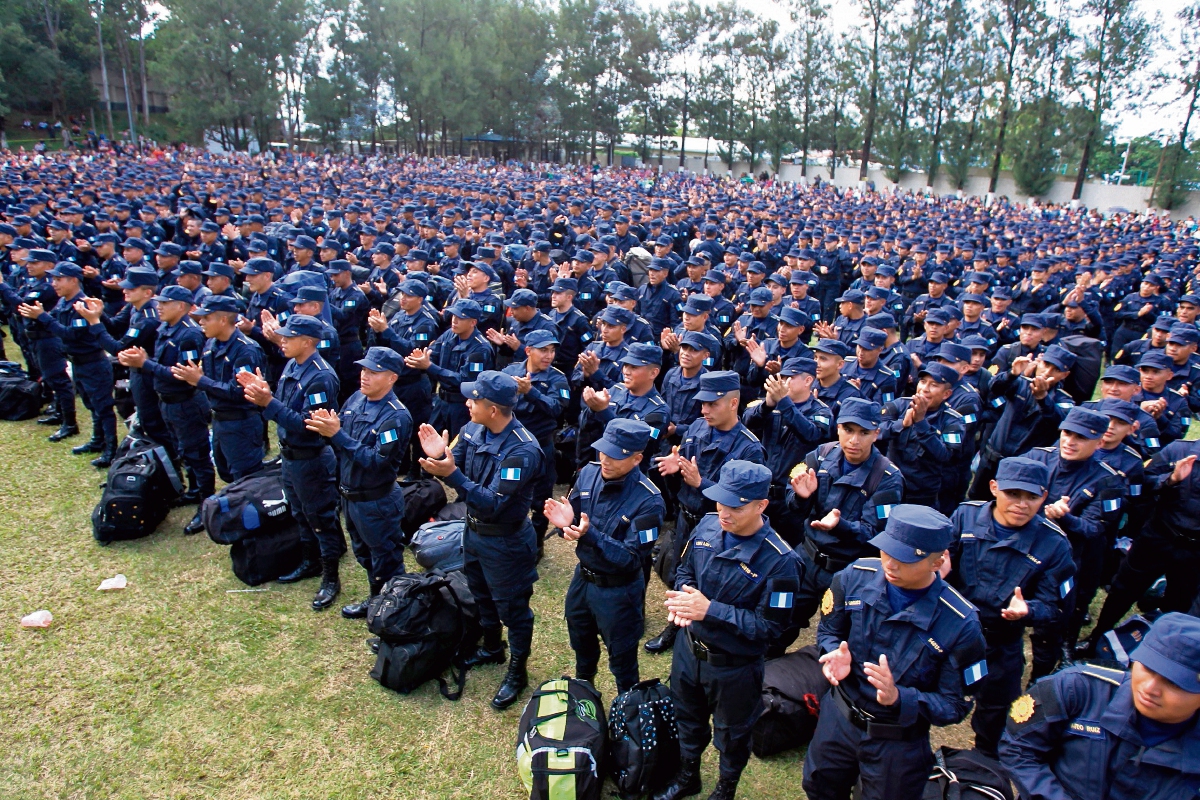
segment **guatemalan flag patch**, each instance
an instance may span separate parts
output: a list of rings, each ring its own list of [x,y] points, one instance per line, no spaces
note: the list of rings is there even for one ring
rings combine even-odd
[[[513,481],[520,480],[521,476],[521,469],[514,467],[512,468],[502,468],[500,476],[502,480]]]
[[[967,686],[975,684],[988,674],[986,660],[982,660],[970,666],[964,672],[964,680]]]
[[[638,536],[640,543],[645,544],[653,542],[657,540],[659,536],[658,527],[638,531]]]
[[[789,609],[793,608],[794,596],[793,592],[771,592],[769,600],[769,607],[777,609]]]

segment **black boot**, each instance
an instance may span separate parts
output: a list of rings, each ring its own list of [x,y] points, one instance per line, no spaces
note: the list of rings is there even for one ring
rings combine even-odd
[[[672,649],[679,629],[674,623],[668,623],[662,632],[657,636],[647,641],[644,645],[644,649],[651,654],[659,654],[668,651]]]
[[[491,702],[492,707],[498,710],[503,710],[514,704],[528,684],[528,677],[526,667],[527,656],[518,657],[514,656],[509,665],[506,675]]]
[[[369,597],[362,601],[346,605],[342,607],[341,612],[342,616],[347,619],[365,619],[367,615],[370,599],[378,595],[383,587],[381,583],[371,579],[370,584]]]
[[[198,505],[203,501],[204,496],[200,490],[193,488],[181,494],[174,502],[174,507],[179,507],[191,505]]]
[[[93,422],[93,430],[91,440],[81,445],[72,448],[72,453],[76,455],[80,455],[92,453],[101,453],[104,448],[105,438],[102,430],[99,425]]]
[[[470,656],[462,662],[465,669],[485,664],[502,664],[506,661],[505,646],[500,628],[486,628],[483,634],[483,644]]]
[[[721,777],[713,792],[709,795],[708,800],[734,800],[739,779],[733,779]]]
[[[284,584],[297,582],[323,574],[317,544],[304,544],[304,554],[300,565],[292,572],[278,578],[278,582]]]
[[[49,442],[58,442],[70,437],[78,435],[80,431],[76,425],[72,425],[62,424],[56,432],[47,437]]]
[[[41,417],[37,420],[37,424],[50,426],[62,424],[62,415],[56,407],[50,410],[46,416]]]
[[[205,528],[200,509],[197,509],[192,518],[184,527],[183,532],[185,536],[195,535],[205,530]]]
[[[322,582],[312,601],[312,607],[314,611],[321,611],[331,606],[336,598],[340,593],[339,568],[339,559],[322,557],[320,561],[322,570]]]
[[[699,774],[700,759],[684,759],[681,764],[680,771],[668,786],[653,796],[653,800],[673,800],[698,794],[701,790],[702,786]]]
[[[90,464],[98,469],[106,469],[111,465],[116,456],[117,446],[115,442],[106,442],[103,448],[101,455],[91,461]]]

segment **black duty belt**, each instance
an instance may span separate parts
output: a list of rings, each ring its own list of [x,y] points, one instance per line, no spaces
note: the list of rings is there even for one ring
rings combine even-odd
[[[642,578],[643,572],[639,569],[629,573],[616,575],[595,572],[580,565],[580,575],[583,580],[602,588],[611,588],[627,586]]]
[[[816,566],[828,572],[838,572],[846,568],[853,561],[840,559],[830,556],[820,551],[812,541],[806,538],[803,542],[803,546],[805,551]]]
[[[302,461],[315,459],[321,455],[325,446],[315,447],[295,447],[280,443],[280,451],[282,455],[286,460],[295,461]]]
[[[685,628],[685,632],[695,658],[699,661],[706,662],[715,667],[738,667],[747,665],[761,660],[763,656],[750,656],[726,654],[714,651],[702,642],[692,636],[691,632]]]
[[[368,489],[352,490],[344,486],[339,485],[338,490],[341,496],[350,502],[367,502],[377,500],[387,496],[391,493],[396,484],[390,483],[382,486]]]
[[[176,404],[184,402],[191,399],[195,396],[195,389],[187,391],[162,393],[160,395],[161,401],[166,404]]]
[[[511,535],[517,532],[521,526],[520,522],[508,523],[489,523],[480,521],[468,514],[465,519],[465,524],[468,529],[482,536],[486,536],[490,537]]]
[[[83,365],[100,362],[108,357],[105,353],[74,354],[68,353],[67,355],[72,364],[77,365]]]
[[[928,734],[928,723],[922,723],[906,726],[876,722],[871,715],[859,709],[846,698],[841,687],[834,687],[831,692],[836,706],[853,725],[866,733],[869,738],[880,740],[907,741],[920,738]]]
[[[466,398],[461,393],[438,389],[438,398],[446,402],[460,404],[465,404]]]
[[[689,509],[681,504],[679,505],[679,511],[689,526],[695,527],[703,517],[703,514],[693,512]]]
[[[213,418],[217,421],[236,421],[248,419],[252,412],[245,409],[213,409]]]

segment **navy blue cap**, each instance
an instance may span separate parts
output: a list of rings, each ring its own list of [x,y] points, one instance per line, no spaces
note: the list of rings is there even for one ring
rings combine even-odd
[[[1107,415],[1098,411],[1081,407],[1074,407],[1068,413],[1066,417],[1059,425],[1059,429],[1073,432],[1092,440],[1100,438],[1108,428],[1108,419]]]
[[[277,263],[273,259],[262,257],[255,257],[247,260],[244,265],[239,271],[242,275],[254,275],[259,274],[274,273]]]
[[[1032,313],[1024,313],[1020,319],[1019,327],[1032,327],[1042,329],[1046,326],[1042,314]]]
[[[853,423],[869,430],[877,430],[881,424],[881,405],[860,397],[852,397],[843,400],[839,409],[837,420],[837,424]]]
[[[951,385],[955,385],[959,380],[960,376],[956,370],[948,365],[937,362],[928,362],[923,365],[919,371],[918,376],[927,375],[937,382]]]
[[[537,349],[560,344],[558,336],[550,331],[543,329],[538,329],[527,333],[522,344],[527,348],[532,348]]]
[[[968,363],[971,358],[970,347],[964,343],[943,342],[939,347],[934,357],[955,363]]]
[[[871,326],[882,330],[893,329],[897,329],[897,324],[894,316],[887,312],[883,312],[873,315],[867,318],[867,324]]]
[[[295,295],[289,302],[292,306],[308,302],[319,302],[324,303],[328,302],[328,294],[326,290],[323,286],[311,285],[305,285],[298,288]]]
[[[887,335],[884,331],[871,327],[864,326],[860,331],[856,341],[856,345],[865,349],[870,350],[881,348],[886,343]]]
[[[57,263],[57,257],[53,251],[37,248],[29,250],[27,261],[37,263]]]
[[[837,339],[827,338],[822,338],[811,348],[816,351],[834,355],[844,358],[850,354],[850,347],[845,343]]]
[[[327,265],[325,271],[328,274],[338,274],[352,271],[352,266],[349,261],[342,259],[332,259]]]
[[[317,250],[317,245],[315,239],[306,235],[301,235],[296,237],[296,238],[292,245],[297,249]]]
[[[1184,345],[1200,343],[1200,330],[1194,324],[1190,324],[1177,323],[1171,327],[1167,342],[1171,343]]]
[[[1051,345],[1041,356],[1041,360],[1063,370],[1069,370],[1074,367],[1076,360],[1076,356],[1065,348],[1059,345]]]
[[[1001,460],[998,465],[995,479],[1000,491],[1025,491],[1039,496],[1046,493],[1049,485],[1049,469],[1043,462],[1023,457],[1009,457]]]
[[[156,254],[170,257],[173,256],[178,257],[184,254],[183,248],[178,244],[171,242],[162,242],[155,251]],[[120,243],[120,239],[114,234],[103,234],[104,239],[114,244]]]
[[[635,316],[633,312],[620,306],[610,305],[603,310],[597,319],[603,322],[614,325],[623,325],[627,326],[633,323]]]
[[[892,558],[905,563],[914,563],[946,550],[954,538],[950,520],[939,512],[926,506],[909,504],[899,504],[892,509],[883,531],[868,542]]]
[[[324,323],[318,318],[302,314],[292,314],[287,320],[284,326],[280,327],[277,331],[280,336],[291,338],[292,337],[305,336],[320,340],[325,338],[327,329]]]
[[[972,303],[982,305],[987,305],[988,299],[985,295],[966,292],[959,297],[961,303]]]
[[[1140,643],[1130,654],[1130,660],[1137,662],[1175,684],[1188,693],[1200,695],[1200,619],[1178,612],[1169,612],[1158,618]]]
[[[404,361],[398,352],[387,347],[374,346],[369,348],[362,358],[354,362],[356,365],[374,372],[390,371],[398,374],[404,369]]]
[[[481,373],[475,381],[461,383],[460,389],[463,396],[469,399],[480,399],[487,400],[502,406],[511,407],[516,405],[519,396],[516,380],[511,376],[495,370],[489,370]]]
[[[140,287],[157,286],[159,277],[157,271],[148,267],[132,267],[127,269],[124,278],[119,283],[119,287],[123,289],[130,289]]]
[[[269,247],[267,242],[259,238],[255,237],[250,239],[246,244],[246,248],[249,253],[263,253],[268,251]]]
[[[727,281],[727,276],[722,270],[708,270],[703,278],[703,281],[718,283],[724,285]]]
[[[779,313],[779,322],[795,327],[811,327],[813,323],[812,319],[805,311],[788,306],[784,306]]]
[[[152,245],[144,239],[135,237],[124,240],[123,248],[134,248],[140,250],[144,254],[153,252],[154,249]]]
[[[608,291],[615,300],[622,301],[635,301],[639,299],[638,293],[637,289],[622,282],[615,281],[609,283]]]
[[[428,287],[421,281],[414,278],[409,278],[400,282],[397,289],[403,294],[414,297],[425,297],[428,293]]]
[[[1011,291],[1005,287],[997,287],[992,290],[991,297],[996,299],[1007,300],[1011,300],[1012,296]]]
[[[1136,384],[1140,383],[1140,376],[1135,367],[1124,365],[1111,365],[1104,370],[1101,380],[1114,380],[1125,383],[1132,384]]]
[[[784,361],[778,374],[784,377],[789,377],[802,374],[806,374],[815,376],[817,365],[815,360],[802,356],[793,356]]]
[[[700,376],[699,390],[694,396],[694,400],[701,402],[713,402],[723,398],[731,392],[740,391],[741,383],[739,374],[734,371],[726,370],[709,372]]]
[[[469,269],[474,269],[484,273],[488,277],[489,281],[494,281],[498,280],[498,276],[494,269],[484,261],[479,261],[475,262],[470,262]]]
[[[171,301],[175,301],[186,302],[190,304],[194,304],[194,296],[192,292],[185,287],[176,285],[170,285],[163,288],[154,298],[158,302]]]
[[[478,320],[483,317],[483,312],[479,303],[473,300],[460,298],[451,305],[445,309],[446,312],[461,319],[471,319]]]
[[[1140,282],[1149,283],[1155,286],[1161,287],[1163,284],[1161,277],[1153,273],[1149,273],[1142,278]]]
[[[1100,402],[1097,407],[1101,413],[1109,417],[1115,417],[1127,423],[1132,423],[1137,421],[1140,409],[1134,403],[1116,398],[1106,398]]]
[[[931,273],[927,282],[934,283],[944,284],[948,283],[948,277],[944,272],[936,271]]]
[[[566,292],[564,291],[578,292],[578,281],[574,278],[570,278],[560,277],[555,280],[551,288],[551,292]]]
[[[763,306],[773,304],[774,300],[774,295],[771,290],[765,287],[759,287],[752,290],[749,295],[749,305],[754,306]]]
[[[196,316],[204,316],[216,312],[221,312],[238,313],[240,310],[236,299],[232,297],[224,295],[209,295],[202,301],[202,305],[191,313]]]
[[[617,418],[609,421],[605,428],[601,438],[592,443],[592,447],[598,452],[615,459],[624,459],[645,450],[653,433],[653,428],[644,421],[621,418]]]
[[[229,278],[231,281],[235,276],[234,269],[228,264],[221,262],[211,262],[208,267],[202,274],[209,276],[219,276]]]
[[[527,289],[517,289],[509,298],[504,301],[504,305],[508,307],[536,307],[538,304],[538,296],[533,290]]]
[[[1148,351],[1142,355],[1135,366],[1139,369],[1144,368],[1166,369],[1170,370],[1173,369],[1173,360],[1162,351]],[[50,274],[54,274],[53,270]]]
[[[733,460],[725,463],[721,468],[718,481],[702,491],[704,496],[713,501],[729,507],[741,507],[751,502],[767,499],[771,483],[771,470],[764,465],[742,460]]]
[[[976,334],[972,334],[964,337],[961,341],[961,345],[971,350],[981,349],[982,350],[990,350],[991,344],[983,336]]]
[[[665,258],[653,258],[649,263],[648,268],[649,270],[658,271],[665,271],[670,270],[673,265],[672,260]]]
[[[697,293],[693,293],[689,295],[682,311],[691,315],[697,315],[709,312],[713,306],[712,298]]]
[[[927,311],[925,318],[925,322],[933,324],[943,325],[948,324],[951,318],[949,313],[946,309],[940,308],[935,308]]]
[[[184,260],[179,263],[172,273],[175,275],[183,275],[187,274],[196,275],[201,275],[204,268],[200,262],[192,260]]]
[[[835,299],[837,303],[846,302],[861,305],[865,303],[865,296],[862,291],[851,288]]]
[[[619,363],[634,366],[660,366],[663,352],[659,345],[649,342],[635,342],[628,346],[626,352],[618,361]]]
[[[756,260],[752,260],[747,267],[747,273],[763,274],[767,274],[767,269],[763,262]]]
[[[719,348],[719,344],[715,337],[702,331],[685,331],[680,340],[680,345],[690,347],[697,350],[706,350],[711,354],[716,353]]]
[[[79,265],[69,261],[60,261],[47,273],[54,277],[61,277],[83,279],[83,270]]]

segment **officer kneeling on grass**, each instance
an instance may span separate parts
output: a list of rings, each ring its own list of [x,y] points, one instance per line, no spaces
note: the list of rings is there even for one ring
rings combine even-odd
[[[370,597],[377,595],[389,579],[405,572],[403,556],[404,534],[401,527],[405,508],[402,489],[396,481],[411,435],[413,421],[410,413],[392,392],[398,376],[404,369],[403,357],[388,347],[371,347],[363,358],[353,363],[360,367],[359,390],[349,397],[338,413],[325,409],[314,410],[305,422],[307,429],[328,439],[338,458],[338,490],[342,497],[341,506],[355,556],[368,574]],[[369,599],[341,607],[342,616],[348,619],[363,619],[367,614]]]
[[[608,647],[610,668],[620,693],[632,688],[639,680],[637,653],[644,626],[646,567],[665,512],[663,497],[638,467],[651,440],[651,425],[639,420],[613,419],[607,424],[603,436],[592,444],[600,460],[584,465],[568,498],[545,501],[545,517],[563,532],[565,540],[575,542],[578,564],[566,595],[565,610],[571,646],[576,655],[576,678],[594,682],[600,656],[599,635]]]
[[[749,757],[752,727],[762,713],[761,693],[765,655],[769,642],[778,637],[789,620],[799,577],[800,565],[789,545],[772,529],[765,516],[772,473],[765,465],[734,459],[720,468],[719,481],[704,488],[703,495],[717,504],[717,511],[702,517],[685,546],[672,591],[667,592],[668,619],[683,630],[675,640],[670,685],[676,715],[682,759],[681,771],[654,800],[672,800],[696,794],[701,790],[700,757],[712,737],[720,756],[720,780],[708,800],[731,800]]]
[[[1200,620],[1180,613],[1168,613],[1159,618],[1130,656],[1133,668],[1128,672],[1087,665],[1069,667],[1039,682],[1014,702],[1000,746],[1000,760],[1025,796],[1047,800],[1172,800],[1196,796],[1200,772]]]
[[[833,686],[821,702],[818,724],[805,761],[803,788],[811,800],[847,800],[856,781],[861,777],[863,800],[917,800],[922,797],[933,761],[929,739],[929,726],[957,724],[972,707],[965,693],[986,674],[983,637],[975,608],[938,576],[953,536],[950,520],[926,506],[903,504],[892,510],[884,531],[870,540],[882,557],[860,559],[836,575],[823,601],[817,637],[824,674]]]
[[[506,675],[491,702],[498,711],[512,706],[528,683],[526,664],[531,649],[534,621],[530,600],[537,577],[536,560],[537,550],[536,535],[528,516],[537,476],[542,467],[543,452],[536,439],[512,414],[518,399],[518,385],[514,377],[488,369],[475,380],[460,384],[470,417],[451,447],[447,430],[439,434],[430,424],[421,425],[418,436],[426,457],[420,460],[421,467],[456,490],[467,506],[464,536],[464,569],[472,595],[478,604],[484,644],[465,662],[467,666],[505,662],[501,624],[508,628],[511,659]]]

